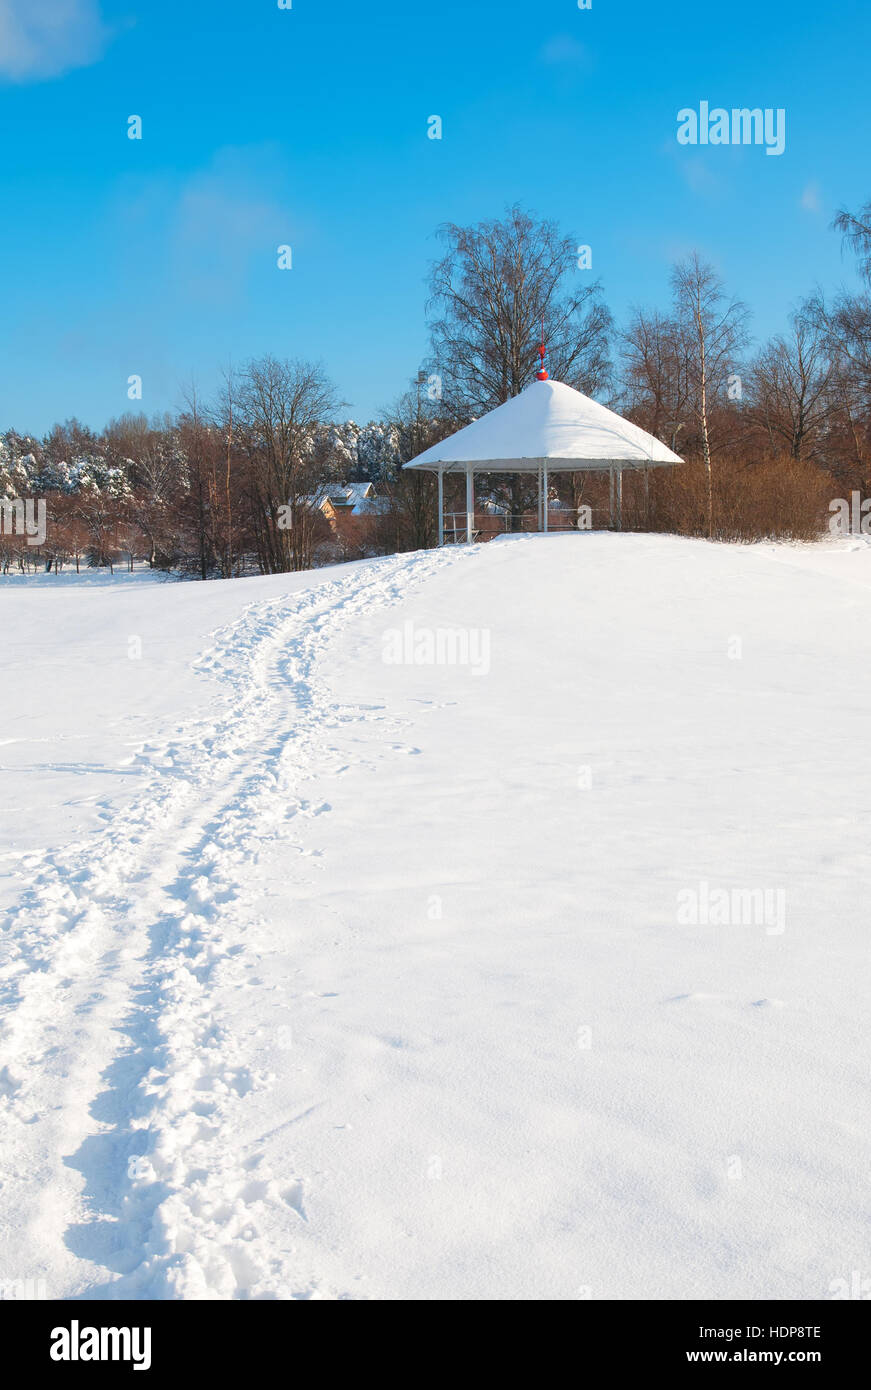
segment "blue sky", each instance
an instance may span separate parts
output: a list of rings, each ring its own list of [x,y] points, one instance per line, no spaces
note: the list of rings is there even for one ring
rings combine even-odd
[[[697,1],[594,0],[586,11],[573,0],[294,0],[290,11],[268,0],[0,0],[0,129],[4,154],[0,235],[4,311],[0,366],[0,426],[40,432],[71,414],[96,427],[129,409],[127,378],[141,375],[145,412],[173,409],[191,378],[208,395],[226,363],[266,352],[322,359],[355,419],[368,420],[404,388],[426,351],[425,281],[439,223],[496,216],[513,200],[555,220],[593,250],[593,268],[618,319],[637,303],[666,305],[670,261],[697,247],[754,311],[752,329],[759,338],[780,330],[791,307],[817,283],[828,289],[855,280],[830,224],[839,205],[856,208],[871,197],[868,75],[871,15],[860,0],[698,6]],[[676,141],[677,111],[700,103],[786,109],[786,150],[779,158],[758,147],[681,147]],[[293,246],[293,270],[275,265],[280,244]],[[427,117],[442,117],[443,140],[427,139]],[[142,141],[127,139],[128,116],[143,120]]]

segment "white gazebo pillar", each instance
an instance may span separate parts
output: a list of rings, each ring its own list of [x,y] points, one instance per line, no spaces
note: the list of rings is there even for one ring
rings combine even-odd
[[[444,471],[442,467],[437,470],[438,482],[438,526],[437,530],[438,542],[439,547],[444,546],[444,498],[443,477]]]
[[[617,517],[617,529],[622,531],[622,499],[623,495],[622,484],[622,469],[618,468],[616,472]]]
[[[542,528],[545,533],[548,531],[548,473],[546,461],[543,465],[542,507],[542,512],[543,524]]]
[[[615,486],[614,471],[613,467],[609,467],[609,527],[614,528],[615,492]]]
[[[475,506],[474,485],[474,476],[472,466],[467,464],[466,471],[466,503],[467,525],[467,543],[472,544],[474,537],[474,510]]]

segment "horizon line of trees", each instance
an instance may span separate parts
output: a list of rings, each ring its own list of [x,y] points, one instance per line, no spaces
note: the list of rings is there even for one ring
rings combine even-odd
[[[829,300],[817,289],[798,305],[784,329],[750,355],[749,310],[695,252],[672,267],[668,308],[635,308],[624,326],[615,326],[599,284],[579,277],[576,244],[553,223],[514,206],[498,219],[440,229],[444,250],[429,274],[430,356],[411,385],[379,419],[362,426],[340,418],[342,404],[322,364],[265,355],[227,373],[214,398],[204,402],[191,387],[178,411],[153,418],[127,413],[96,433],[72,419],[39,439],[9,429],[0,439],[0,498],[45,497],[50,524],[44,545],[28,546],[26,537],[0,531],[0,570],[144,562],[151,566],[205,578],[302,569],[333,560],[433,545],[437,527],[434,480],[401,466],[417,453],[523,389],[535,376],[542,330],[550,375],[597,397],[656,436],[687,460],[682,466],[627,478],[626,525],[719,539],[812,538],[824,527],[828,501],[838,492],[871,492],[871,202],[857,214],[842,210],[833,224],[856,259],[860,290],[841,289]],[[363,480],[375,482],[382,504],[364,540],[336,538],[324,521],[317,502],[331,484]],[[553,487],[565,505],[604,507],[607,480],[584,473],[559,477]],[[528,476],[490,478],[491,495],[514,519],[535,505]]]

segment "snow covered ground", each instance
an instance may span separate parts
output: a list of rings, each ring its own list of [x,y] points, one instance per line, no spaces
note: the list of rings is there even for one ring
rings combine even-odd
[[[0,1090],[0,1278],[10,1293],[35,1280],[50,1298],[831,1298],[857,1269],[867,1276],[867,976],[871,793],[871,549],[864,545],[726,547],[657,536],[592,534],[504,539],[485,546],[381,559],[301,575],[212,584],[0,585],[4,663]]]

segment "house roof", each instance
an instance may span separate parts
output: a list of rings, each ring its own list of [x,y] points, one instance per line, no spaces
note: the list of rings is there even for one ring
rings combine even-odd
[[[378,510],[378,501],[373,484],[369,481],[337,485],[328,485],[320,495],[309,499],[312,504],[321,507],[328,503],[335,510],[349,512],[353,515],[362,515]]]

